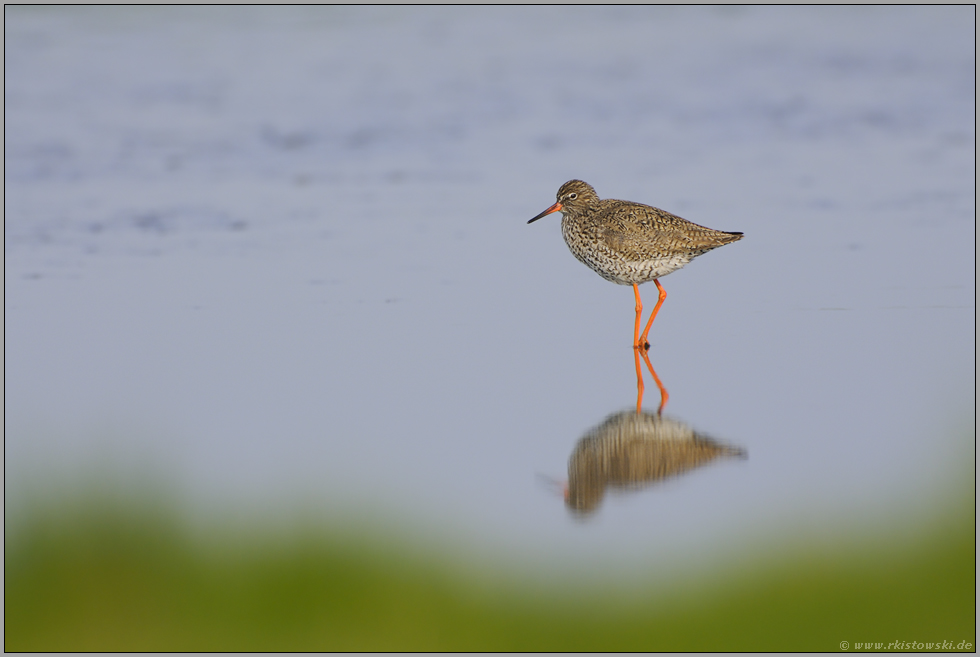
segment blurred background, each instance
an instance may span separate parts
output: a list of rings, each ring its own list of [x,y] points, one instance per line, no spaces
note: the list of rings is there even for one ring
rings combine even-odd
[[[5,7],[5,482],[5,648],[9,650],[778,650],[835,650],[861,642],[934,641],[975,649],[975,7],[529,7],[58,8]],[[632,290],[609,284],[572,258],[560,235],[558,214],[527,226],[571,177],[588,181],[601,196],[652,204],[709,227],[746,234],[662,281],[669,295],[652,330],[650,359],[671,397],[660,418],[658,389],[648,377],[643,412],[681,435],[701,434],[743,458],[714,458],[671,476],[602,487],[586,514],[567,507],[561,496],[581,442],[636,405]]]

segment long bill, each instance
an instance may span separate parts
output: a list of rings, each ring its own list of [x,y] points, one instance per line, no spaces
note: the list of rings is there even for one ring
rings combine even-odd
[[[556,203],[527,222],[529,224],[547,215],[562,209],[562,206],[560,202],[556,202]]]

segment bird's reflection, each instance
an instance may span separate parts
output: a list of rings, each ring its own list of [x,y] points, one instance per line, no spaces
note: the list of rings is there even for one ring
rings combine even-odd
[[[661,394],[661,398],[657,413],[661,413],[668,400],[668,393],[653,367],[649,359],[648,350],[634,348],[634,357],[637,380],[637,398],[636,411],[638,414],[642,412],[642,403],[644,392],[644,385],[640,360],[641,356],[650,372]]]
[[[685,423],[661,414],[669,395],[650,362],[647,350],[633,349],[637,379],[637,409],[614,413],[580,439],[570,457],[565,498],[568,508],[581,515],[589,514],[598,509],[608,487],[626,490],[638,489],[657,481],[682,474],[722,457],[746,458],[745,449],[723,444],[706,435],[695,431]],[[641,356],[661,393],[660,404],[656,413],[643,412],[642,407],[644,387],[640,362]]]
[[[683,422],[662,415],[630,410],[612,414],[598,426],[588,432],[577,444],[569,460],[566,502],[569,509],[580,514],[589,514],[598,508],[608,487],[627,490],[638,489],[657,481],[684,473],[704,465],[720,457],[746,458],[746,450],[720,443],[704,434],[696,432]]]

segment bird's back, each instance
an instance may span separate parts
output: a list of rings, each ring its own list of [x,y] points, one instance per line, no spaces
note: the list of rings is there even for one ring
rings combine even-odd
[[[629,259],[642,259],[673,254],[688,254],[693,257],[742,238],[743,234],[715,230],[696,224],[664,210],[638,203],[610,199],[602,201],[594,220],[602,227],[607,241],[612,241]]]

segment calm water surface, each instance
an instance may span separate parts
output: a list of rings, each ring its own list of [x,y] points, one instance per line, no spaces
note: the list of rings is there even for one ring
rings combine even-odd
[[[8,510],[30,486],[53,486],[105,468],[131,484],[162,476],[195,509],[267,514],[304,506],[329,514],[366,510],[425,535],[438,535],[509,559],[584,564],[598,573],[637,558],[667,564],[691,554],[722,555],[761,536],[780,537],[909,515],[944,486],[955,460],[972,462],[975,406],[975,8],[509,8],[5,9],[5,488]],[[578,441],[610,416],[636,406],[632,290],[603,280],[571,257],[560,236],[558,214],[526,226],[570,177],[587,180],[603,196],[649,203],[715,229],[744,231],[746,239],[706,255],[662,281],[669,296],[651,332],[651,362],[670,393],[665,418],[748,454],[746,459],[719,459],[632,492],[608,491],[587,519],[566,510],[559,489]],[[660,396],[648,375],[644,411],[655,414]],[[657,290],[642,287],[649,310]]]

